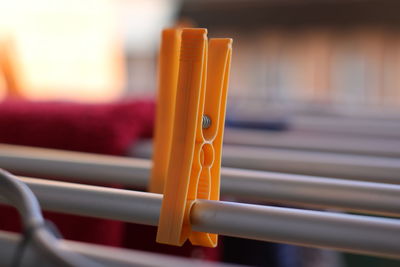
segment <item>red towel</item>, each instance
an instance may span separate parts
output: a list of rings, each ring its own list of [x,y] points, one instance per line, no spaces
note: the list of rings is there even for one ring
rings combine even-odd
[[[0,142],[14,144],[71,150],[104,154],[123,155],[130,145],[142,137],[148,137],[152,134],[154,114],[154,103],[150,101],[128,101],[110,104],[88,104],[45,102],[5,101],[0,104]]]
[[[154,113],[154,103],[150,101],[127,101],[110,104],[86,104],[51,102],[34,102],[10,100],[0,103],[0,142],[13,144],[61,149],[104,154],[123,155],[130,146],[141,137],[150,137],[152,132]],[[124,224],[121,222],[55,213],[51,212],[45,212],[45,217],[55,223],[64,237],[69,239],[108,245],[123,246],[123,236]],[[1,211],[0,228],[7,230],[20,231],[20,226],[18,216],[11,208],[2,207]]]
[[[86,152],[117,155],[124,155],[132,145],[140,138],[151,137],[153,129],[155,105],[153,101],[127,101],[109,104],[86,104],[51,102],[10,101],[0,102],[0,143],[6,143]],[[214,260],[218,259],[219,250],[196,248],[188,243],[182,248],[163,245],[155,243],[156,228],[147,226],[131,224],[108,220],[90,218],[49,212],[45,212],[45,217],[54,222],[64,237],[68,239],[101,244],[118,246],[185,256],[201,257]],[[20,227],[16,212],[9,207],[1,207],[0,228],[6,230],[19,231]]]

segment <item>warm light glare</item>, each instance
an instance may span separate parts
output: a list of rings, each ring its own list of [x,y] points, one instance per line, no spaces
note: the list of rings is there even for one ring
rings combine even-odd
[[[18,63],[19,77],[24,95],[32,99],[60,99],[90,101],[103,101],[115,99],[121,94],[123,87],[123,65],[122,42],[118,35],[115,2],[110,0],[16,0],[10,1],[2,0],[0,6],[0,34],[8,35],[14,40]]]

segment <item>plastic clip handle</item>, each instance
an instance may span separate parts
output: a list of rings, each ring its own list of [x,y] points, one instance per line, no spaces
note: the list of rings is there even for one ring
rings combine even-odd
[[[200,163],[200,174],[192,173],[193,177],[198,177],[196,184],[191,184],[189,189],[197,188],[197,192],[190,192],[194,195],[188,195],[191,200],[193,196],[197,199],[220,200],[220,173],[224,127],[230,67],[232,48],[232,39],[225,38],[221,39],[211,39],[209,43],[208,52],[208,60],[206,90],[204,104],[204,110],[202,113],[201,119],[198,123],[198,129],[202,129],[201,133],[198,132],[197,139],[197,143],[202,143],[202,147],[196,145],[196,149],[201,148],[195,151],[193,165]],[[192,244],[213,247],[217,246],[218,240],[218,234],[213,234],[193,231],[189,237]],[[207,116],[210,122],[209,126],[203,124],[203,116]]]
[[[207,76],[207,44],[206,29],[185,29],[182,33],[182,39],[178,83],[173,134],[172,138],[170,158],[164,192],[164,197],[161,210],[157,238],[157,242],[175,245],[182,245],[189,237],[193,244],[213,247],[217,246],[217,235],[197,232],[192,232],[189,219],[191,206],[197,198],[219,200],[219,180],[223,126],[224,122],[231,53],[231,39],[212,39],[209,46],[210,50],[210,71]],[[204,127],[203,120],[207,117],[209,124]],[[206,76],[208,81],[206,85]]]
[[[175,102],[177,86],[179,66],[179,56],[181,40],[181,29],[166,29],[162,31],[160,52],[159,57],[158,91],[157,100],[156,119],[154,139],[153,157],[152,161],[153,165],[150,182],[149,191],[156,193],[163,193],[163,191],[169,160],[172,137],[174,112],[175,110]]]

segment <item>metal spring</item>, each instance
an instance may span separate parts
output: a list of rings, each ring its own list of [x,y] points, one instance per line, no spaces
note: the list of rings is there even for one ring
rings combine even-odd
[[[202,120],[202,128],[204,129],[208,129],[211,125],[211,118],[209,116],[205,115],[203,115]]]

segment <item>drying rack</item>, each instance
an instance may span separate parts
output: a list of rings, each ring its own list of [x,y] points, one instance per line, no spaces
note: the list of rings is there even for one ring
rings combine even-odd
[[[191,215],[192,225],[195,230],[216,233],[223,235],[306,246],[332,249],[391,258],[400,258],[400,220],[396,218],[386,218],[289,208],[219,201],[198,200],[194,206]],[[336,208],[346,211],[354,211],[366,213],[400,216],[400,185],[337,179],[246,170],[222,169],[222,194],[253,199],[327,208]],[[20,177],[33,191],[38,198],[43,208],[47,210],[156,226],[158,221],[162,195],[158,194],[32,178]],[[146,186],[150,165],[150,161],[141,159],[131,159],[90,154],[6,145],[1,145],[0,166],[13,171],[26,172],[38,175],[45,175],[91,182],[100,182],[111,181],[129,186],[142,187]],[[71,201],[64,201],[67,196],[74,196]]]
[[[187,217],[193,230],[198,232],[291,244],[400,259],[400,176],[400,160],[396,157],[397,149],[388,151],[394,157],[387,157],[383,149],[370,147],[365,155],[355,155],[343,145],[340,151],[324,146],[324,152],[298,149],[282,149],[262,147],[257,144],[241,143],[236,140],[223,148],[222,164],[230,168],[221,168],[221,195],[247,200],[248,204],[198,198],[193,201]],[[28,174],[37,177],[54,177],[71,181],[111,183],[143,189],[147,188],[152,167],[151,161],[144,159],[117,157],[1,144],[0,149],[0,167],[12,172]],[[18,180],[29,186],[45,210],[157,226],[163,209],[161,194],[88,185],[76,183],[18,176]],[[60,250],[82,254],[100,263],[116,266],[183,266],[188,265],[188,260],[179,259],[139,252],[116,249],[61,240]],[[19,236],[0,231],[1,259],[4,263],[10,262],[9,251],[14,250]],[[270,201],[280,204],[292,204],[302,208],[287,208],[256,204],[249,204],[253,201]],[[29,252],[22,266],[28,266],[37,260],[35,253]],[[199,124],[203,123],[203,129],[208,129],[209,125],[204,126],[204,114],[194,112]],[[336,212],[309,210],[302,207],[336,209]],[[198,38],[205,30],[194,30],[186,33]],[[146,146],[139,154],[148,157],[152,150]],[[231,41],[223,40],[223,44],[229,49]],[[361,214],[345,214],[340,212],[356,212]],[[189,49],[197,46],[190,42]],[[1,203],[8,203],[6,199],[0,199]],[[379,217],[375,215],[390,216],[394,218]],[[208,50],[201,47],[202,54]]]

